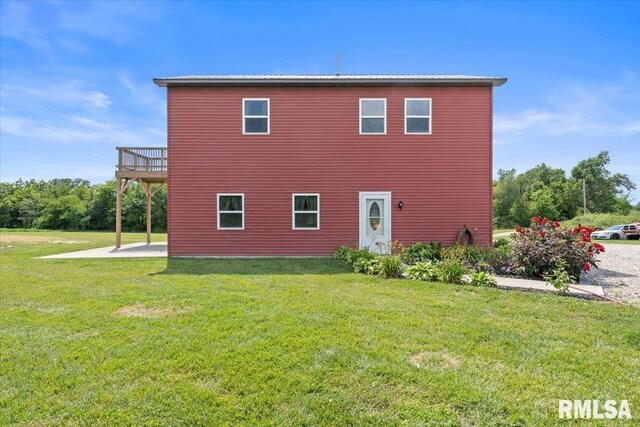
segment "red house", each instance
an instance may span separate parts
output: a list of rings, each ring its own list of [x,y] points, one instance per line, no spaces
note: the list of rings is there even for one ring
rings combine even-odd
[[[196,75],[153,79],[158,86],[167,88],[168,120],[168,243],[170,256],[297,256],[330,255],[339,245],[350,244],[373,247],[378,242],[398,240],[405,244],[438,240],[451,245],[465,225],[473,233],[477,243],[488,244],[492,238],[492,88],[507,82],[504,78],[451,75]]]

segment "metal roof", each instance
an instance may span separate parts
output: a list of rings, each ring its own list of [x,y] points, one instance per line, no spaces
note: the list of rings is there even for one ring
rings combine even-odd
[[[153,78],[154,83],[161,87],[174,86],[337,86],[434,86],[500,86],[506,82],[507,78],[449,74],[273,74],[235,75],[221,74],[219,75],[189,75],[170,77]]]

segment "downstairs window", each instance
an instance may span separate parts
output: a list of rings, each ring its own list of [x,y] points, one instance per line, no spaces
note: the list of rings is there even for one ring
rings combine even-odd
[[[293,194],[292,219],[293,223],[291,227],[295,230],[319,230],[319,214],[320,210],[319,203],[319,194]]]
[[[220,193],[217,195],[218,199],[217,204],[218,226],[219,230],[244,230],[244,194],[234,194]]]

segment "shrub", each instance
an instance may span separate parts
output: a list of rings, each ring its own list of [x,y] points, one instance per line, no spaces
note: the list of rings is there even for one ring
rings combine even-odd
[[[488,266],[487,270],[491,271],[495,274],[509,274],[511,271],[511,245],[502,245],[492,249],[488,254],[488,256],[485,261]]]
[[[381,257],[376,257],[369,259],[363,258],[359,258],[354,265],[355,272],[363,273],[371,275],[376,275],[380,274],[381,268]]]
[[[566,262],[561,260],[554,270],[545,274],[544,277],[545,281],[553,286],[558,289],[560,293],[565,294],[569,293],[568,285],[572,284],[576,279],[567,272],[567,268],[568,266]]]
[[[358,249],[353,251],[347,255],[347,261],[354,267],[354,271],[358,273],[366,273],[371,266],[371,264],[369,261],[376,259],[378,257],[376,255],[367,249]]]
[[[467,246],[456,243],[444,249],[442,256],[443,260],[456,260],[461,262],[466,260],[467,256]]]
[[[388,255],[386,256],[380,257],[380,275],[381,275],[387,278],[397,277],[401,277],[403,267],[402,264],[402,258],[398,255]]]
[[[455,244],[445,249],[443,256],[444,259],[457,260],[470,266],[475,269],[479,266],[486,265],[493,256],[494,249],[490,247],[480,247],[473,245],[467,245]]]
[[[473,286],[493,287],[497,287],[497,281],[495,277],[491,274],[483,271],[479,271],[471,273],[469,282],[467,283]]]
[[[605,248],[601,245],[591,243],[588,233],[572,233],[567,230],[561,230],[558,221],[549,221],[545,218],[534,217],[530,228],[517,227],[513,239],[511,259],[511,268],[515,273],[526,277],[541,278],[552,273],[561,267],[571,276],[579,278],[581,270],[588,271],[592,266],[597,267],[596,256]]]
[[[348,246],[342,246],[338,248],[337,248],[334,254],[335,259],[347,261],[349,259],[350,255],[355,249]]]
[[[469,265],[474,266],[482,264],[486,264],[489,259],[493,257],[494,248],[488,247],[480,247],[473,245],[466,245],[468,246],[463,246],[464,250],[464,256],[463,260],[467,262]]]
[[[347,262],[353,265],[358,260],[362,258],[367,259],[372,259],[377,256],[368,249],[364,248],[362,249],[355,249],[352,251],[347,253],[346,258]]]
[[[404,277],[411,280],[431,281],[435,281],[439,280],[439,270],[438,266],[429,261],[421,261],[407,268],[406,272],[404,273]]]
[[[496,239],[493,244],[493,247],[496,248],[501,248],[506,246],[510,246],[511,242],[507,239],[502,237],[497,239]]]
[[[408,264],[413,264],[418,262],[431,261],[438,261],[442,259],[442,251],[443,251],[441,242],[437,242],[423,243],[419,242],[406,249],[403,254],[403,261]]]
[[[468,268],[464,265],[462,261],[455,259],[449,258],[451,259],[446,259],[438,265],[439,271],[439,277],[442,282],[451,283],[462,283],[462,277],[469,272]]]

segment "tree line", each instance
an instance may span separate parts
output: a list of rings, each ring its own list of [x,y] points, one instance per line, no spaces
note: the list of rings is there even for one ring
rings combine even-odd
[[[586,189],[586,203],[587,211],[593,213],[609,213],[628,214],[634,207],[628,193],[637,188],[627,175],[618,173],[612,174],[608,169],[610,158],[608,151],[601,151],[598,155],[578,162],[567,175],[563,169],[550,167],[543,163],[518,175],[515,169],[499,170],[497,179],[493,183],[494,203],[494,223],[499,228],[528,225],[534,215],[559,220],[569,219],[583,213],[583,178]],[[640,209],[640,203],[635,207]]]
[[[80,179],[54,179],[49,181],[21,180],[11,183],[0,183],[0,227],[11,228],[31,228],[65,230],[115,230],[116,190],[115,180],[93,185],[88,181]],[[146,197],[142,186],[135,183],[123,193],[122,227],[124,231],[146,231]],[[167,217],[167,198],[166,185],[152,197],[152,231],[166,231]]]
[[[612,173],[607,168],[610,161],[609,152],[603,151],[596,156],[580,161],[567,176],[563,169],[549,167],[544,163],[520,174],[514,169],[498,171],[499,178],[493,182],[495,225],[500,228],[528,225],[532,216],[538,216],[561,220],[568,219],[582,213],[583,200],[582,179],[586,182],[587,208],[588,212],[628,214],[633,208],[628,193],[636,187],[626,174]],[[21,180],[11,183],[0,183],[0,228],[33,228],[67,230],[115,230],[115,203],[116,185],[115,180],[100,184],[93,184],[83,179],[54,179],[49,181]],[[124,231],[144,231],[146,227],[146,200],[143,187],[135,183],[123,193],[122,225]],[[166,232],[167,204],[166,186],[153,196],[152,211],[152,230]]]

